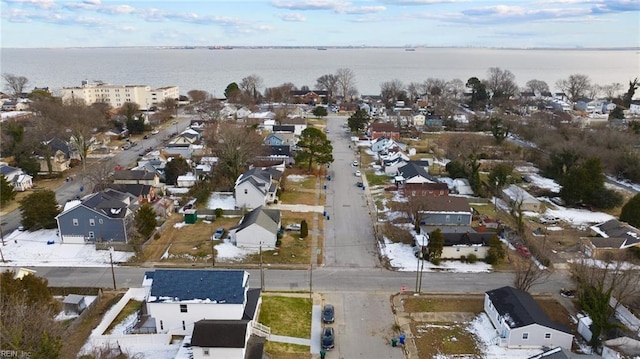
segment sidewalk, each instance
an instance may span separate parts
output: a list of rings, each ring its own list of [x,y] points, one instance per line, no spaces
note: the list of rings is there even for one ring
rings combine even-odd
[[[314,206],[310,205],[288,204],[272,204],[267,207],[271,209],[276,209],[295,212],[307,212],[324,213],[324,206],[318,205]]]

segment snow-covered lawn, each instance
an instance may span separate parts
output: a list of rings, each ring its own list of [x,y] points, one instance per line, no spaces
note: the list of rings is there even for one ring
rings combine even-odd
[[[6,262],[0,264],[0,266],[38,266],[91,267],[102,267],[110,265],[110,256],[108,250],[97,250],[93,244],[73,244],[61,243],[56,233],[56,229],[31,232],[27,231],[15,231],[4,239],[5,245],[2,250]],[[134,252],[127,252],[113,251],[113,259],[114,263],[126,262],[133,256]]]
[[[492,342],[498,337],[496,331],[485,313],[481,313],[471,322],[468,329],[477,336],[479,340],[478,344],[482,353],[482,358],[491,359],[526,359],[543,352],[539,349],[511,349],[500,347]],[[441,358],[446,358],[446,356]]]
[[[308,178],[310,176],[305,175],[301,175],[291,174],[286,177],[288,181],[295,182],[302,182]]]
[[[208,209],[214,209],[220,208],[224,210],[231,210],[235,209],[236,202],[235,201],[234,194],[230,192],[212,192],[207,202],[206,207]]]

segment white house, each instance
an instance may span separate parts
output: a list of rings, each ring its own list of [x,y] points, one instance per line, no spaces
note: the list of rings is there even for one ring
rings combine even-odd
[[[25,173],[22,169],[6,165],[2,164],[4,165],[0,165],[0,174],[4,175],[8,183],[12,185],[15,191],[25,191],[33,187],[33,182],[32,184],[33,177]]]
[[[181,175],[177,177],[176,181],[177,187],[185,188],[192,187],[195,185],[196,181],[196,177],[193,173],[189,172],[184,175]]]
[[[236,227],[231,228],[229,232],[233,243],[239,247],[259,249],[260,248],[268,250],[276,248],[277,234],[281,226],[281,216],[279,210],[265,208],[260,206],[245,215]]]
[[[426,118],[424,114],[417,114],[412,117],[412,120],[413,126],[418,127],[423,127],[425,124]]]
[[[542,309],[528,293],[509,286],[499,288],[485,292],[484,309],[497,333],[499,346],[511,348],[528,348],[559,347],[570,349],[572,345],[573,337],[569,328],[548,318]]]
[[[142,286],[146,289],[145,301],[147,320],[155,324],[156,332],[160,334],[183,335],[191,335],[194,330],[194,324],[201,320],[234,321],[246,321],[252,326],[257,317],[261,300],[259,289],[248,289],[249,273],[241,270],[159,270],[146,272]]]
[[[537,199],[520,187],[514,184],[507,187],[502,190],[503,197],[509,204],[513,206],[514,204],[521,203],[521,210],[527,211],[540,212],[542,209],[542,202]]]
[[[402,183],[434,183],[439,182],[434,178],[428,174],[427,169],[429,165],[428,161],[410,161],[405,165],[397,169],[397,177],[402,177]]]
[[[234,191],[237,208],[243,208],[252,209],[275,201],[278,187],[282,172],[276,168],[271,167],[267,168],[254,168],[240,175],[235,184]]]
[[[251,321],[247,320],[202,320],[196,321],[190,343],[193,355],[193,359],[209,359],[213,358],[230,359],[262,358],[264,350],[264,339],[257,335],[252,335],[256,331],[252,330]]]
[[[634,115],[639,115],[640,113],[640,100],[635,100],[631,102],[629,109],[630,113]]]

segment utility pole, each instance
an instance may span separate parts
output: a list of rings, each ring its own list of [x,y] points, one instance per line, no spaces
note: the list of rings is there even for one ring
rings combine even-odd
[[[4,256],[3,255],[1,247],[0,250],[0,257],[3,263],[5,262]]]
[[[260,278],[261,290],[264,291],[264,277],[263,258],[261,246],[261,241],[260,243],[259,251],[260,259]]]
[[[0,237],[2,241],[2,246],[6,246],[5,245],[4,237],[2,227],[0,224]]]
[[[309,285],[309,293],[310,299],[311,301],[313,296],[312,283],[312,276],[313,270],[312,272],[313,266],[313,262],[311,259],[310,263],[309,278],[310,278]],[[312,255],[313,257],[313,253],[312,251]]]
[[[114,269],[113,258],[113,247],[110,247],[109,253],[110,255],[111,271],[112,275],[113,285],[114,290],[117,290],[115,275]]]
[[[418,293],[419,277],[420,267],[420,263],[422,256],[422,246],[421,248],[420,246],[419,251],[417,254],[417,260],[416,279],[416,287],[415,292]]]

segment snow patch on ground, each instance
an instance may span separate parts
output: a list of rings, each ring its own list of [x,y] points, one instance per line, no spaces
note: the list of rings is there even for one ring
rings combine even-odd
[[[229,260],[238,260],[243,258],[248,255],[256,253],[256,251],[254,250],[236,247],[229,239],[225,239],[223,242],[215,246],[217,253],[216,259],[218,260],[222,259]]]
[[[179,229],[183,227],[188,225],[188,224],[184,222],[181,222],[174,224],[173,228]]]
[[[479,341],[478,344],[483,353],[481,358],[492,359],[525,359],[543,352],[539,349],[511,349],[500,347],[494,343],[498,336],[498,334],[485,313],[481,313],[472,321],[467,329],[478,337]]]
[[[212,192],[207,202],[206,207],[208,209],[214,209],[220,208],[224,210],[231,210],[235,209],[236,202],[234,196],[233,192]]]
[[[110,256],[108,250],[96,250],[95,244],[76,244],[62,243],[55,229],[30,232],[15,231],[5,238],[5,246],[1,248],[6,262],[0,264],[0,266],[18,266],[27,267],[31,266],[74,267],[101,267],[110,266]],[[126,262],[135,254],[130,252],[113,251],[113,259],[114,263]]]
[[[287,179],[288,180],[292,182],[302,182],[308,178],[310,176],[305,175],[301,175],[291,174],[286,177]]]

